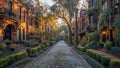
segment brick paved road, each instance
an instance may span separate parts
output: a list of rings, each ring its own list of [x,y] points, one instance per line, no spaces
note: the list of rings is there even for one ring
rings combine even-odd
[[[72,51],[71,49],[72,48],[68,46],[64,41],[62,41],[58,42],[55,46],[53,46],[49,52],[43,57],[42,58],[37,60],[37,61],[30,63],[24,67],[27,68],[92,68],[79,54],[79,56]]]

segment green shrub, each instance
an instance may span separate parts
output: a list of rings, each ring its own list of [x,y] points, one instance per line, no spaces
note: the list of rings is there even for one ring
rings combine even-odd
[[[4,42],[0,42],[0,50],[5,50],[7,46],[6,45]]]
[[[111,41],[105,41],[104,46],[105,47],[109,48],[108,49],[109,51],[110,47],[111,49],[112,43]]]
[[[38,47],[31,48],[27,48],[27,52],[29,56],[36,56],[40,51],[41,49],[42,51],[42,47],[40,46],[36,46]]]
[[[96,50],[87,49],[86,52],[86,54],[90,56],[96,60],[104,65],[105,67],[110,68],[120,68],[120,60],[118,59],[119,60],[113,59],[111,57],[106,54],[100,52],[94,51]]]
[[[38,53],[38,48],[36,47],[34,48],[27,48],[27,52],[29,56],[31,56],[37,53]]]
[[[3,42],[7,43],[5,44],[8,45],[12,44],[12,41],[7,39]]]
[[[89,52],[91,53],[91,57],[94,57],[92,58],[96,59],[96,54],[98,54],[94,51]]]
[[[39,42],[35,40],[25,40],[24,42],[25,46],[30,47],[35,47],[39,45]]]
[[[38,48],[36,47],[31,49],[32,54],[37,53],[38,52]]]
[[[97,56],[94,54],[96,54],[93,50],[89,49],[87,49],[86,52],[88,55],[94,58]]]
[[[13,64],[13,63],[26,57],[27,56],[26,52],[20,52],[15,54],[2,58],[0,58],[0,68],[4,68],[8,66],[9,65]]]
[[[41,44],[41,36],[33,35],[35,36],[30,36],[30,39],[38,40]]]
[[[41,46],[38,46],[37,50],[38,48],[38,51],[42,50]]]
[[[19,53],[15,55],[15,59],[19,60],[22,59],[27,56],[27,53],[21,52],[19,52]]]
[[[51,40],[52,44],[56,44],[56,41],[52,41]]]
[[[47,42],[44,42],[40,44],[39,45],[39,46],[31,48],[32,47],[28,47],[27,50],[28,55],[32,57],[36,57],[39,53],[40,52],[46,49],[47,49],[48,46],[50,46],[50,42],[46,41]]]
[[[0,68],[4,68],[7,67],[8,63],[8,60],[10,59],[6,58],[0,58]]]
[[[102,56],[101,58],[101,62],[104,66],[108,67],[111,59],[111,57],[106,55],[107,56]]]
[[[88,48],[86,51],[86,54],[90,56],[90,50]]]
[[[91,41],[89,44],[89,48],[96,50],[99,48],[100,48],[99,43],[98,41]]]
[[[95,50],[87,49],[86,52],[88,55],[92,57],[96,60],[100,62],[101,62],[101,57],[105,55],[106,54],[99,53],[101,52],[96,52]]]
[[[85,35],[80,42],[81,47],[82,46],[85,46],[87,43],[87,37]]]
[[[55,41],[45,41],[40,44],[46,46],[51,46],[55,44],[57,42]]]
[[[75,46],[76,49],[82,52],[85,52],[86,50],[86,48],[84,47],[79,46]]]
[[[89,41],[93,41],[98,39],[98,37],[96,36],[98,36],[97,32],[91,32],[86,35],[89,37]],[[95,26],[94,24],[93,26]],[[91,25],[92,25],[92,24],[91,23]]]
[[[96,55],[95,59],[100,62],[101,62],[101,57],[105,55],[104,54],[97,52]]]
[[[115,59],[111,59],[109,68],[120,68],[120,60],[118,59],[119,60]]]

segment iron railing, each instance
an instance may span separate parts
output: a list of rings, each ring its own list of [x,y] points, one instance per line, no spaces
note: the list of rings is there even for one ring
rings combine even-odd
[[[0,15],[2,15],[9,18],[16,19],[17,20],[18,19],[18,15],[16,14],[11,10],[6,9],[2,8],[0,8]]]

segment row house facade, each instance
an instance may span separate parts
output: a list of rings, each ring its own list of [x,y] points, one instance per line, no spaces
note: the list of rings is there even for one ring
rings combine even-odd
[[[112,25],[116,20],[119,15],[120,17],[120,0],[100,0],[102,1],[101,6],[103,8],[99,8],[101,9],[100,12],[101,14],[104,13],[104,15],[107,10],[108,12],[107,18],[108,20],[104,23],[106,24],[103,24],[101,29],[99,30],[101,34],[102,39],[103,41],[107,40],[114,41],[114,36],[115,30],[113,26]],[[90,16],[89,19],[90,23],[96,23],[97,24],[99,20],[98,19],[99,15],[98,17],[98,14],[94,14]],[[90,8],[94,6],[97,6],[98,2],[98,0],[89,0],[88,2],[89,6],[88,7]]]
[[[77,27],[78,25],[78,32],[79,36],[78,37],[78,41],[80,41],[84,35],[85,33],[85,29],[86,25],[90,24],[89,23],[89,20],[87,14],[87,10],[86,9],[82,9],[79,14],[78,23]]]
[[[98,15],[97,14],[93,14],[89,16],[89,23],[92,24],[97,24],[98,20]],[[88,3],[88,8],[89,8],[93,7],[97,5],[97,1],[99,0],[89,0]]]
[[[0,40],[4,40],[8,39],[12,41],[16,41],[25,40],[28,38],[26,37],[33,29],[33,27],[36,27],[37,29],[37,21],[35,16],[36,16],[34,11],[35,9],[34,5],[31,4],[27,5],[27,0],[0,0]]]

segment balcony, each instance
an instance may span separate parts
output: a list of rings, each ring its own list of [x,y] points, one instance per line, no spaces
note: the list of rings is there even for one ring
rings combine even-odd
[[[9,18],[14,20],[18,20],[17,16],[19,16],[12,11],[7,9],[0,8],[0,17],[5,18],[3,17]]]

